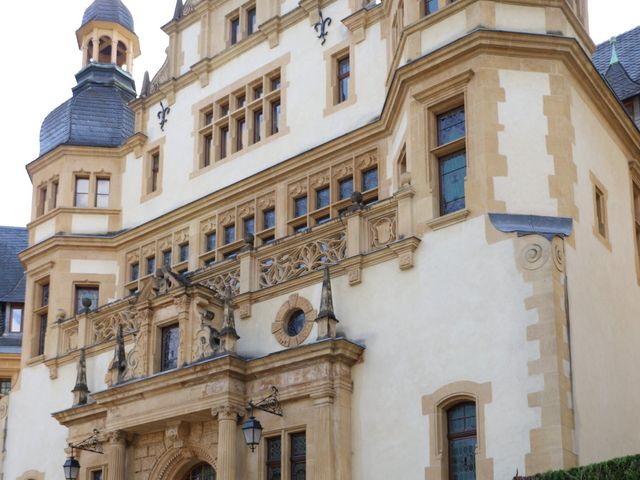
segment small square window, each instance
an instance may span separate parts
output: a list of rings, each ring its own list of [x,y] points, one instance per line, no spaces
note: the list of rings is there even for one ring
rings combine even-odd
[[[463,106],[437,116],[438,140],[438,144],[443,145],[465,137],[465,111]]]
[[[237,103],[236,107],[239,109],[245,107],[246,103],[246,97],[244,94],[237,96]]]
[[[11,389],[11,379],[0,379],[0,394],[1,396],[5,396],[9,394]]]
[[[270,229],[275,227],[275,210],[276,209],[273,208],[263,211],[263,229]]]
[[[206,238],[206,251],[208,252],[212,251],[216,249],[217,239],[216,232],[212,232],[208,234],[207,234],[205,238]]]
[[[244,235],[250,234],[253,235],[255,234],[255,221],[254,217],[248,217],[244,219],[243,220],[243,231]]]
[[[188,260],[189,256],[189,243],[185,243],[179,246],[179,260],[180,262],[184,262]]]
[[[338,182],[339,190],[339,200],[342,200],[350,198],[353,191],[353,177],[349,177],[341,180]]]
[[[226,260],[232,260],[236,258],[237,258],[238,251],[237,250],[233,250],[235,251],[228,252],[224,254],[223,259]]]
[[[330,221],[330,215],[326,214],[328,215],[326,215],[316,218],[316,223],[317,225],[321,225],[326,223]]]
[[[294,218],[297,218],[303,216],[307,214],[307,199],[306,195],[294,199]]]
[[[299,233],[303,233],[307,231],[308,229],[307,225],[305,224],[303,225],[299,225],[295,227],[294,228],[294,233],[298,234]]]
[[[148,257],[146,260],[146,273],[147,275],[151,275],[155,273],[156,269],[156,260],[155,256],[151,256],[153,257]]]
[[[212,122],[213,124],[214,113],[213,115],[213,110],[208,110],[204,115],[204,125],[210,125]]]
[[[425,15],[428,15],[433,13],[437,11],[438,9],[438,0],[424,0],[425,8]]]
[[[223,117],[228,115],[229,111],[229,103],[227,102],[220,104],[220,116]]]
[[[101,470],[98,470],[91,472],[91,480],[103,480],[103,471]]]
[[[83,313],[88,309],[89,311],[93,311],[98,308],[99,296],[99,287],[92,287],[76,286],[75,311],[76,314]],[[85,306],[85,301],[87,302],[88,306]]]
[[[281,81],[280,76],[276,76],[271,78],[271,91],[274,91],[280,89],[281,85]]]
[[[139,276],[139,262],[138,264],[137,262],[130,265],[130,281],[134,281],[138,280]]]
[[[316,190],[316,209],[323,208],[329,206],[330,202],[330,189],[328,186],[323,188]]]
[[[163,266],[170,268],[172,264],[172,253],[171,249],[169,249],[162,252],[162,256]]]
[[[253,88],[253,94],[254,100],[256,100],[262,98],[263,94],[263,88],[262,84],[258,85]]]
[[[229,225],[224,227],[224,241],[225,245],[228,244],[233,243],[235,240],[236,235],[235,232],[235,225]]]
[[[378,172],[377,168],[372,168],[362,173],[362,179],[363,191],[367,192],[366,191],[374,189],[378,187]]]
[[[264,245],[268,245],[274,242],[275,240],[275,236],[271,235],[270,235],[262,238],[262,244]]]

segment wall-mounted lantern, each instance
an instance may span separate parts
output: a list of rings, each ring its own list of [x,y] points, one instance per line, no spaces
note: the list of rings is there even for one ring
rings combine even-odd
[[[267,397],[257,403],[249,402],[248,410],[250,416],[248,420],[244,422],[242,428],[246,443],[250,448],[253,453],[259,444],[261,439],[263,428],[260,422],[255,417],[252,410],[257,409],[275,415],[282,417],[283,415],[282,409],[278,397],[278,389],[274,386],[272,386],[272,393]]]
[[[78,478],[81,466],[77,459],[74,456],[74,450],[82,450],[102,454],[104,453],[101,445],[98,440],[99,431],[94,428],[92,435],[86,439],[76,444],[69,444],[69,448],[71,448],[71,454],[64,463],[63,467],[65,478],[67,480],[77,480]]]

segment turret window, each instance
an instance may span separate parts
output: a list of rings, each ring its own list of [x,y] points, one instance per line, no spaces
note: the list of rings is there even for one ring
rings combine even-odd
[[[74,206],[80,208],[87,208],[89,205],[89,195],[90,181],[88,177],[76,177],[75,193],[75,197]]]
[[[110,184],[110,179],[106,178],[98,178],[96,182],[96,195],[95,204],[97,208],[109,208]]]

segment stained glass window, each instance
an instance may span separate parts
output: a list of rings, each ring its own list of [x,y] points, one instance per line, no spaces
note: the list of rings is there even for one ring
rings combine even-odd
[[[449,455],[449,460],[450,480],[476,480],[475,453],[477,440],[476,435],[476,422],[475,403],[471,402],[466,402],[454,406],[447,412]]]
[[[198,465],[192,469],[186,477],[185,480],[216,480],[216,473],[212,466],[203,463]]]
[[[306,436],[304,432],[302,433],[298,433],[291,435],[291,456],[290,460],[291,468],[291,480],[306,480]]]
[[[439,160],[440,178],[440,196],[441,214],[445,215],[465,208],[465,196],[464,181],[466,174],[466,153],[462,151],[443,157]]]
[[[176,324],[162,329],[162,339],[161,362],[161,371],[171,370],[177,368],[177,364],[179,343],[179,326]]]
[[[329,187],[327,187],[316,190],[316,208],[318,209],[323,208],[329,205],[330,201],[330,191]]]
[[[465,112],[464,107],[460,107],[437,116],[438,132],[438,144],[443,145],[449,143],[465,136]]]
[[[305,321],[305,313],[301,310],[295,310],[290,316],[287,322],[286,326],[286,330],[287,334],[291,337],[295,337],[301,333],[304,327]]]
[[[281,465],[282,443],[280,436],[267,439],[267,480],[281,480]]]
[[[339,200],[350,198],[350,197],[353,192],[353,178],[351,177],[339,181]]]

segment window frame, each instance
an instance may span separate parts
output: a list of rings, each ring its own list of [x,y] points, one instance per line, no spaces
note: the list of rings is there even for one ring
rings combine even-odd
[[[7,325],[6,331],[9,333],[14,333],[18,334],[23,332],[24,326],[24,316],[25,318],[24,305],[22,304],[9,303],[8,308],[8,314],[6,323]],[[13,329],[13,312],[18,310],[21,312],[20,321],[20,327],[17,331]]]
[[[33,312],[36,328],[33,329],[31,350],[32,356],[37,357],[45,354],[46,342],[46,336],[48,325],[48,315],[50,300],[51,286],[49,277],[45,277],[35,281],[34,304],[36,307]]]
[[[180,326],[179,322],[174,321],[162,325],[158,325],[159,340],[158,359],[159,362],[158,367],[158,372],[165,372],[174,370],[179,367],[180,357]],[[177,331],[178,336],[177,351],[176,350],[175,366],[168,366],[165,362],[165,333],[170,331]]]
[[[593,234],[608,250],[612,251],[612,245],[610,241],[609,222],[608,190],[592,171],[589,172],[592,186],[593,218]]]
[[[293,478],[292,473],[294,465],[292,461],[293,447],[293,436],[304,435],[306,445],[304,458],[298,458],[297,461],[304,460],[305,468],[307,472],[309,467],[308,462],[309,453],[308,442],[309,437],[308,431],[303,425],[294,427],[269,431],[264,432],[263,439],[261,443],[259,453],[260,470],[259,478],[265,480],[269,480],[269,467],[280,467],[280,479]],[[280,443],[280,458],[277,460],[269,460],[269,441],[278,439]]]
[[[94,206],[99,209],[107,209],[110,207],[111,193],[111,180],[110,176],[98,175],[95,180]],[[101,182],[107,182],[108,188],[108,193],[104,194],[100,193],[100,189],[99,187]],[[102,206],[98,204],[100,204],[100,199],[106,197],[106,205]]]
[[[90,309],[90,313],[96,311],[100,306],[100,285],[97,283],[73,283],[73,293],[74,305],[73,307],[74,315],[84,314],[84,307],[81,305],[82,299],[77,297],[81,290],[90,290],[96,292],[96,303],[95,307]],[[78,309],[80,306],[80,312]]]
[[[90,202],[90,190],[91,180],[89,175],[80,174],[76,174],[74,178],[74,208],[89,208]],[[87,189],[86,193],[84,192],[79,192],[79,181],[86,181]],[[86,206],[79,205],[79,195],[86,196]]]

